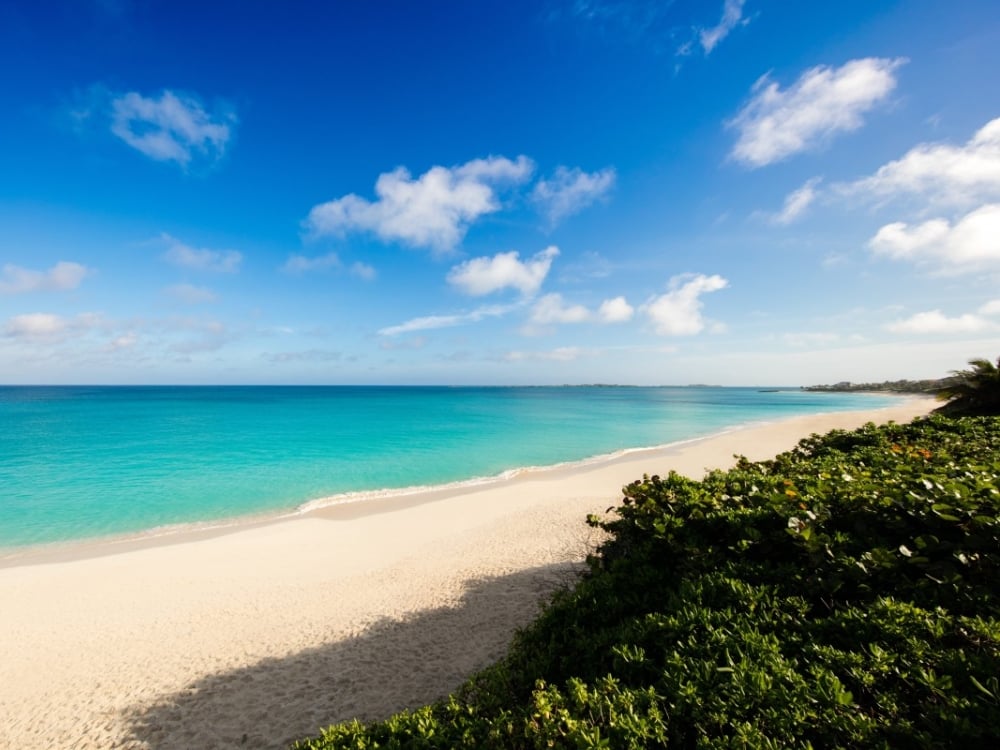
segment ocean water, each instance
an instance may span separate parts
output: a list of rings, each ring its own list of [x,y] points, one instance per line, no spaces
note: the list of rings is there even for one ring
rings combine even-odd
[[[367,493],[493,478],[521,468],[552,465],[705,436],[742,424],[811,413],[878,407],[892,403],[892,398],[855,394],[808,393],[793,389],[765,392],[752,388],[670,387],[225,387],[0,387],[0,549],[146,532],[179,524],[203,523],[250,515],[289,512],[315,501],[363,500]]]

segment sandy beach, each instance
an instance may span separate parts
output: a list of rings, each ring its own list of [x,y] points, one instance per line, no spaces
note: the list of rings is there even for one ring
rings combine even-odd
[[[570,583],[597,540],[584,518],[618,503],[622,486],[645,473],[679,472],[699,478],[706,469],[731,465],[734,453],[762,460],[790,447],[810,433],[892,420],[902,423],[935,408],[932,400],[906,398],[888,409],[810,416],[748,427],[677,446],[629,454],[606,462],[528,472],[512,479],[475,487],[329,507],[291,518],[122,543],[99,543],[29,553],[0,562],[0,748],[280,748],[333,722],[354,718],[373,719],[432,701],[457,687],[467,675],[503,654],[514,630],[527,624],[553,589]]]

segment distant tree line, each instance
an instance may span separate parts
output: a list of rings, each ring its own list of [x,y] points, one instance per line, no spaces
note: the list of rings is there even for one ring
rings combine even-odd
[[[933,380],[904,380],[857,384],[845,381],[831,385],[819,385],[802,387],[808,391],[843,392],[888,392],[932,394],[946,403],[935,411],[950,416],[1000,416],[1000,357],[995,363],[982,357],[968,360],[969,367],[962,370],[954,370],[949,377]]]
[[[817,385],[803,386],[802,390],[808,391],[831,392],[890,392],[924,394],[935,395],[941,391],[955,385],[959,379],[956,375],[938,379],[885,381],[877,383],[856,383],[844,381],[828,385]]]

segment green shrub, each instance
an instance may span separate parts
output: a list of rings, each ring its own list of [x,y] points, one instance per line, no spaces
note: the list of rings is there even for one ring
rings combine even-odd
[[[740,461],[732,470],[711,472],[700,483],[675,475],[646,477],[627,486],[613,521],[589,520],[611,536],[590,561],[590,573],[573,589],[560,593],[532,626],[518,634],[506,659],[475,676],[446,701],[372,725],[349,724],[333,727],[300,748],[648,748],[855,748],[994,748],[1000,743],[1000,463],[1000,420],[991,418],[933,419],[812,437],[770,462]]]

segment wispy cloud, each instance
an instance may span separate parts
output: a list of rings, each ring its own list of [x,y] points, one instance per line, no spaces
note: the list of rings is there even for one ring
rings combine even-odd
[[[87,267],[75,262],[60,261],[48,270],[38,271],[6,263],[0,270],[0,294],[17,294],[47,291],[69,291],[77,288],[91,271]]]
[[[590,174],[578,168],[569,168],[559,165],[550,179],[539,179],[532,192],[532,199],[553,226],[565,218],[582,210],[608,194],[614,185],[616,178],[616,171],[611,167]]]
[[[820,66],[809,69],[788,89],[783,90],[766,75],[757,81],[752,89],[753,97],[727,125],[738,131],[738,139],[730,154],[733,159],[752,168],[764,166],[826,143],[837,134],[856,130],[862,126],[867,112],[886,99],[896,86],[896,70],[905,63],[905,59],[865,58],[850,61],[838,68]]]
[[[642,307],[642,311],[653,324],[655,332],[661,335],[685,336],[698,334],[706,328],[706,322],[702,314],[703,303],[700,299],[702,295],[723,289],[728,286],[728,281],[719,275],[685,274],[671,278],[667,293],[652,298]]]
[[[519,303],[518,304],[500,305],[483,306],[469,312],[449,315],[433,315],[414,318],[401,324],[387,327],[379,330],[379,334],[385,336],[392,336],[419,331],[453,327],[478,322],[484,319],[503,316],[520,307]]]
[[[8,319],[4,324],[2,329],[4,337],[47,342],[58,341],[70,335],[80,335],[90,330],[103,327],[105,322],[102,316],[96,313],[81,313],[71,318],[51,313],[36,312],[16,315]]]
[[[315,349],[301,351],[292,351],[273,353],[266,353],[261,356],[268,361],[277,364],[298,363],[326,363],[340,361],[344,355],[338,351]]]
[[[728,36],[730,32],[742,23],[747,23],[743,18],[743,7],[746,0],[725,0],[721,19],[717,25],[699,31],[699,41],[706,55],[710,54],[719,43]]]
[[[337,253],[332,252],[319,256],[307,256],[296,254],[291,255],[281,268],[283,272],[295,275],[318,272],[333,271],[344,269],[344,265]],[[360,261],[354,261],[346,270],[350,275],[365,281],[373,281],[377,276],[377,270],[372,266]]]
[[[165,291],[169,295],[175,299],[186,304],[198,304],[211,303],[217,301],[218,297],[213,291],[205,287],[200,287],[185,283],[168,286]]]
[[[360,261],[356,261],[350,265],[350,274],[365,281],[373,281],[377,276],[377,270],[372,266]]]
[[[203,248],[195,248],[186,244],[166,233],[162,233],[158,241],[166,245],[167,249],[163,256],[168,262],[181,267],[201,271],[224,273],[234,273],[238,272],[243,259],[242,253],[234,250],[215,250]]]
[[[534,255],[531,260],[521,261],[517,251],[499,253],[494,256],[474,258],[452,268],[447,277],[447,281],[464,293],[473,296],[482,296],[508,288],[518,289],[525,297],[535,295],[549,272],[552,262],[559,253],[558,247],[551,246]]]
[[[935,310],[918,313],[909,318],[896,321],[887,325],[886,329],[890,332],[904,334],[949,334],[974,333],[997,329],[996,325],[976,315],[966,314],[949,318],[936,308]]]
[[[355,231],[371,232],[385,242],[400,242],[416,247],[427,247],[441,254],[450,251],[463,239],[470,225],[481,216],[495,212],[501,207],[497,192],[503,185],[518,184],[528,179],[534,168],[533,161],[522,155],[515,160],[492,156],[485,159],[477,159],[455,167],[434,166],[415,180],[403,166],[379,176],[375,186],[376,200],[371,201],[352,194],[313,207],[304,223],[313,236],[337,235]]]
[[[937,273],[949,275],[1000,269],[1000,241],[1000,204],[987,204],[965,215],[954,223],[942,218],[937,218],[912,226],[904,222],[896,222],[883,226],[869,242],[869,246],[875,254],[928,266]]]
[[[281,269],[287,273],[298,274],[316,271],[321,271],[340,268],[342,265],[340,258],[336,253],[332,252],[321,256],[316,256],[312,257],[296,254],[291,255]]]
[[[814,202],[819,194],[817,186],[822,179],[817,177],[809,180],[786,197],[781,212],[767,216],[772,223],[780,225],[787,225],[792,223],[803,215]]]
[[[588,353],[589,350],[584,349],[580,347],[566,346],[544,351],[510,351],[503,357],[507,361],[513,362],[526,361],[547,361],[564,362],[573,361]]]
[[[222,157],[231,139],[237,116],[231,112],[210,114],[196,97],[165,90],[157,97],[146,97],[136,92],[129,92],[115,97],[111,103],[111,132],[133,148],[154,160],[172,162],[186,168],[196,157],[214,161]]]

